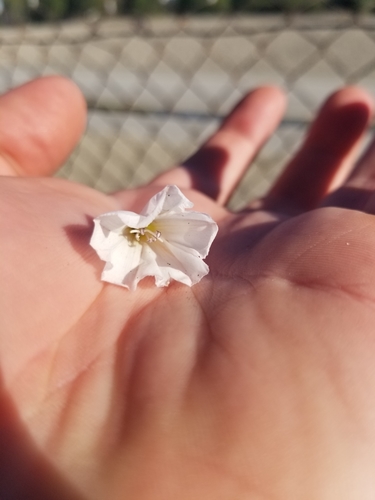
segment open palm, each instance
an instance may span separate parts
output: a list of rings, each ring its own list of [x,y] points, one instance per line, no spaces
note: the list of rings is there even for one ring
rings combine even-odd
[[[375,498],[375,250],[374,148],[355,166],[354,157],[373,110],[370,98],[359,89],[347,88],[335,94],[322,108],[303,146],[268,195],[240,213],[232,214],[223,206],[254,155],[276,127],[284,109],[284,98],[278,90],[266,87],[250,93],[224,122],[219,130],[185,165],[169,171],[144,188],[106,196],[87,187],[48,177],[63,161],[82,132],[85,112],[82,98],[72,83],[56,77],[37,80],[0,98],[0,170],[4,175],[0,180],[0,499],[23,499],[250,500],[261,499],[371,499]],[[103,212],[120,209],[138,210],[166,184],[178,184],[199,211],[209,213],[221,227],[209,256],[210,274],[192,288],[176,283],[159,290],[150,278],[143,280],[135,292],[99,281],[103,264],[89,245],[93,218]]]

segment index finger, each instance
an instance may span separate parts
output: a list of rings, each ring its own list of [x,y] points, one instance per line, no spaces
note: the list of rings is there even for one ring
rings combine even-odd
[[[152,183],[158,185],[175,184],[184,189],[196,189],[209,196],[220,204],[224,204],[230,196],[254,157],[278,125],[285,109],[285,97],[282,91],[275,87],[264,87],[255,90],[246,95],[223,122],[216,133],[192,156],[180,166],[158,176]]]

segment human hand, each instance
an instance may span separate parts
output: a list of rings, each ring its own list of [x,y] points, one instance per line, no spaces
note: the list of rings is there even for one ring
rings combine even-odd
[[[276,88],[258,89],[245,98],[204,147],[183,166],[170,170],[145,187],[108,196],[64,180],[44,177],[59,166],[81,134],[85,112],[82,98],[74,86],[61,78],[45,78],[15,90],[0,99],[0,150],[2,154],[0,188],[0,280],[3,285],[0,294],[0,499],[190,499],[240,500],[253,498],[374,499],[375,427],[375,365],[372,360],[375,349],[375,245],[374,146],[355,167],[355,154],[372,112],[372,100],[359,89],[349,88],[336,93],[322,108],[305,143],[267,196],[239,214],[231,214],[224,205],[252,158],[277,125],[284,110],[284,98]],[[103,265],[89,245],[93,218],[104,212],[122,208],[136,211],[165,184],[178,184],[199,211],[209,213],[221,227],[209,256],[210,274],[192,288],[172,282],[168,288],[156,289],[151,278],[143,279],[135,293],[99,280]]]

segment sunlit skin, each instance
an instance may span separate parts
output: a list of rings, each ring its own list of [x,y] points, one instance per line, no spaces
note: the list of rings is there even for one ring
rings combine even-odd
[[[0,284],[0,499],[181,500],[371,500],[375,499],[375,145],[357,162],[358,147],[372,115],[373,101],[364,91],[351,87],[337,92],[323,105],[304,144],[267,195],[239,213],[230,213],[224,206],[252,159],[277,126],[284,112],[285,98],[280,90],[269,87],[257,89],[244,98],[209,141],[182,166],[167,171],[147,186],[107,196],[93,189],[49,176],[61,165],[81,136],[85,123],[85,106],[80,92],[70,81],[51,76],[28,84],[0,97]],[[194,209],[210,214],[221,228],[207,260],[211,273],[192,288],[176,283],[159,290],[150,278],[141,281],[135,292],[99,281],[103,264],[89,245],[94,216],[117,209],[137,211],[166,184],[177,184],[195,204]]]

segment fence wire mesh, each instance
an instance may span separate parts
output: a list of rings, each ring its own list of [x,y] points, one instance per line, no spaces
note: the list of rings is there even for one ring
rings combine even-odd
[[[231,200],[231,207],[237,208],[256,196],[262,195],[287,159],[298,146],[317,108],[331,92],[345,84],[359,84],[372,92],[375,88],[375,16],[356,18],[344,12],[315,15],[287,17],[281,15],[228,17],[214,16],[180,18],[164,17],[145,19],[116,18],[87,21],[73,21],[60,24],[3,28],[0,34],[0,90],[4,91],[38,76],[57,73],[70,77],[79,85],[88,102],[89,118],[85,136],[58,175],[93,186],[107,192],[144,183],[157,174],[184,159],[215,130],[222,118],[245,93],[258,85],[275,84],[284,87],[288,94],[289,104],[284,121],[256,159]]]

